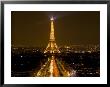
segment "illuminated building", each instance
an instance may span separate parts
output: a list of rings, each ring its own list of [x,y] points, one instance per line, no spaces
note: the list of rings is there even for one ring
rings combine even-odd
[[[45,53],[60,53],[60,52],[56,43],[54,33],[54,18],[52,16],[50,19],[51,23],[51,27],[50,34],[49,42],[44,52]]]

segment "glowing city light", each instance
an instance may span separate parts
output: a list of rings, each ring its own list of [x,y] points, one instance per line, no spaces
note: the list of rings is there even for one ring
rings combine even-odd
[[[51,22],[51,26],[50,35],[49,42],[44,52],[45,53],[49,52],[50,53],[60,53],[60,52],[56,43],[54,33],[54,21],[52,20],[54,20],[53,16],[50,18]]]

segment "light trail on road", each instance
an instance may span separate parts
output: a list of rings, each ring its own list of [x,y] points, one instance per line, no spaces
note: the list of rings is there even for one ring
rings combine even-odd
[[[73,73],[73,70],[70,70],[70,71],[66,70],[65,67],[64,63],[61,63],[61,61],[58,60],[55,56],[52,56],[48,58],[48,60],[41,68],[38,72],[34,72],[34,75],[35,77],[70,77],[71,76],[71,72]],[[74,76],[73,74],[72,76]],[[70,71],[72,71],[70,72]]]

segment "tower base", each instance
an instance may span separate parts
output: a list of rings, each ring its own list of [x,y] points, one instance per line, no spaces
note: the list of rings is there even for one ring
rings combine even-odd
[[[46,51],[45,49],[44,53],[60,53],[60,52],[55,42],[56,41],[50,41],[47,46]]]

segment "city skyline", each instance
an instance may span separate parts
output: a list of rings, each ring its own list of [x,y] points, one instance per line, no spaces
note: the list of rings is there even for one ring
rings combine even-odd
[[[13,44],[17,46],[21,45],[28,46],[46,46],[48,42],[49,38],[50,28],[50,19],[49,21],[50,16],[54,16],[55,18],[55,23],[54,21],[55,27],[55,33],[56,41],[58,45],[64,45],[81,44],[100,44],[100,13],[97,11],[89,12],[91,11],[83,12],[67,12],[69,11],[63,12],[58,12],[53,11],[49,12],[45,11],[39,12],[40,11],[32,12],[34,11],[30,12],[13,11],[12,14],[12,34],[12,44]]]
[[[15,16],[11,18],[13,19],[12,25],[16,26],[14,30],[12,26],[12,41],[17,44],[24,44],[24,46],[31,45],[29,46],[34,46],[34,44],[38,46],[41,44],[41,45],[45,45],[46,43],[45,41],[48,40],[48,42],[47,46],[45,46],[45,51],[43,47],[39,48],[34,48],[28,47],[30,48],[20,47],[15,48],[17,47],[12,46],[11,67],[12,65],[11,72],[11,76],[14,77],[18,76],[45,77],[80,77],[85,76],[83,77],[91,76],[96,77],[100,76],[100,48],[98,45],[79,47],[74,48],[69,46],[62,47],[57,46],[57,43],[60,44],[62,43],[62,45],[68,44],[72,44],[77,42],[82,44],[83,43],[98,43],[99,45],[99,40],[98,35],[99,31],[96,31],[100,28],[97,28],[98,24],[96,23],[94,26],[94,22],[98,22],[99,24],[99,22],[93,19],[93,21],[91,18],[92,24],[88,21],[90,21],[90,14],[91,13],[91,17],[95,16],[97,14],[93,12],[94,13],[89,12],[89,13],[80,13],[82,17],[87,18],[83,20],[80,16],[74,21],[73,22],[74,17],[73,16],[76,13],[71,12],[63,13],[65,12],[53,12],[58,14],[55,15],[57,16],[49,16],[49,23],[48,21],[44,15],[44,12],[37,13],[39,18],[29,20],[29,18],[27,17],[33,18],[31,17],[36,18],[32,16],[32,13],[28,13],[28,16],[26,15],[25,14],[23,18],[19,18],[20,14],[24,15],[23,14],[22,12],[16,17],[23,21],[17,21]],[[49,34],[46,34],[46,29],[45,32],[43,30],[48,28],[49,30]],[[37,23],[33,25],[33,20]],[[78,26],[76,23],[74,26],[74,22],[78,22]],[[50,36],[47,40],[46,36]],[[77,25],[76,32],[75,29],[74,29]],[[89,30],[88,29],[88,28],[94,28]],[[61,27],[62,31],[59,31]],[[42,32],[39,32],[41,28]],[[17,24],[18,25],[20,26],[16,27]],[[15,35],[16,36],[18,37],[16,39]],[[36,40],[37,38],[37,42],[36,44]],[[79,13],[76,12],[78,15]],[[39,14],[43,13],[42,14],[42,15]],[[19,40],[19,42],[16,41]],[[12,13],[15,14],[17,13]],[[45,24],[44,22],[45,19]],[[84,23],[82,22],[85,21]],[[36,28],[37,25],[37,30]],[[18,29],[21,28],[20,30]],[[96,36],[95,33],[97,34]],[[67,42],[64,41],[66,40]]]

